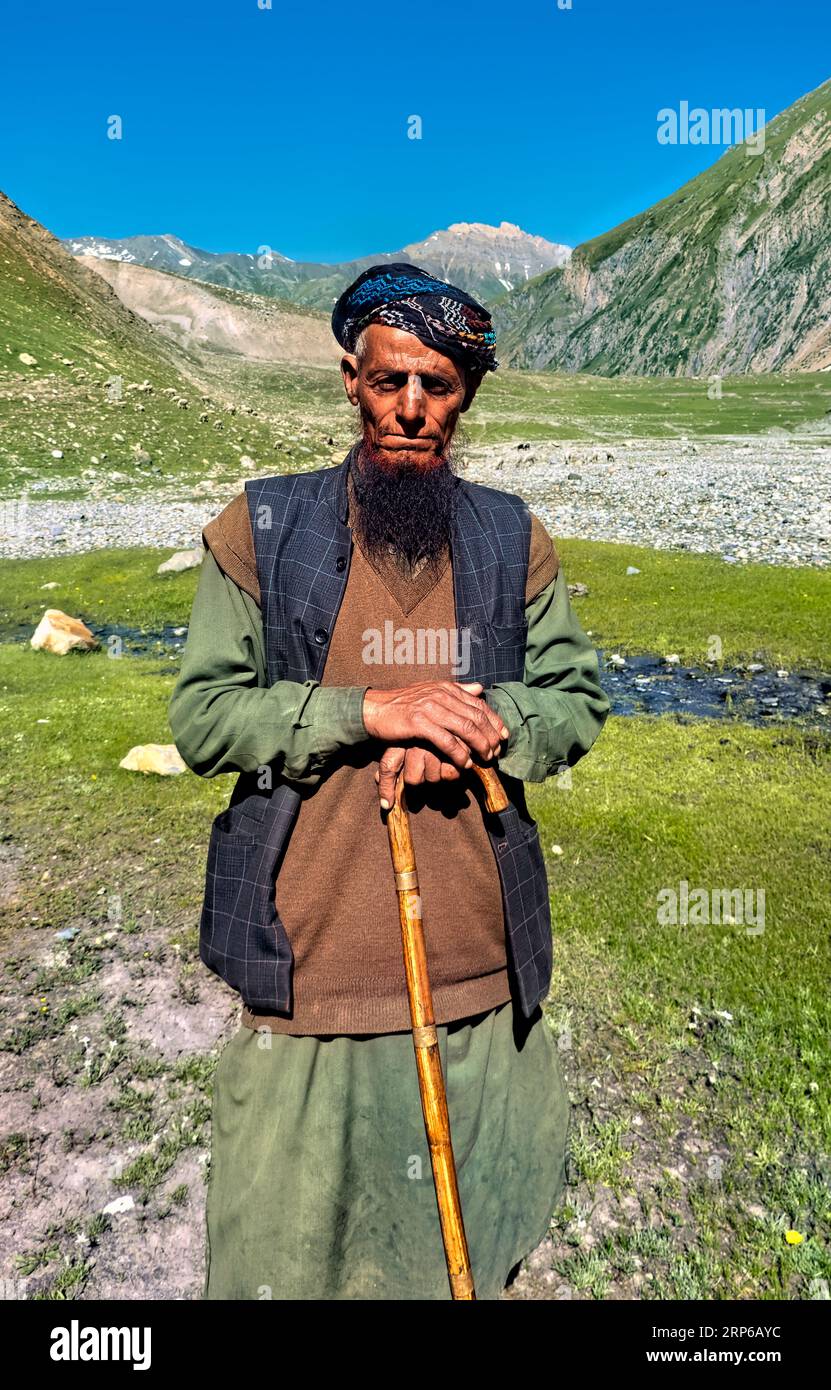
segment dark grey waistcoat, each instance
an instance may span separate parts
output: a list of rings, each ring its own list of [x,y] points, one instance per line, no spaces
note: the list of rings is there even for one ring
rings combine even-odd
[[[349,572],[352,540],[348,523],[346,475],[352,453],[339,466],[294,475],[269,477],[246,482],[258,570],[269,682],[320,680]],[[200,932],[200,954],[203,962],[238,992],[255,1013],[291,1013],[293,956],[289,939],[275,907],[275,876],[303,797],[273,767],[239,775],[228,808],[215,819],[211,830]],[[530,511],[519,496],[461,480],[451,553],[457,629],[470,629],[470,668],[462,679],[480,681],[486,689],[496,682],[523,680],[526,639],[525,592],[531,529]],[[528,1018],[547,994],[553,965],[548,881],[537,826],[528,813],[522,781],[501,774],[511,804],[499,815],[486,812],[478,779],[470,777],[472,795],[478,795],[501,880],[512,991]]]

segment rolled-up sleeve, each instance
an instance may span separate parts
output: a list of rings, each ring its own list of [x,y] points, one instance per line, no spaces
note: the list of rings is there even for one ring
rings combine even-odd
[[[256,601],[223,572],[210,550],[206,548],[191,616],[181,670],[168,705],[168,718],[176,746],[187,765],[200,776],[209,777],[228,772],[255,771],[270,765],[284,780],[310,786],[318,785],[328,761],[342,749],[369,738],[361,715],[366,687],[325,687],[315,680],[300,682],[281,680],[269,686],[260,611]]]
[[[524,682],[501,682],[485,690],[485,698],[510,730],[498,767],[507,774],[527,781],[543,781],[564,764],[572,765],[588,752],[604,725],[611,705],[600,683],[597,653],[577,620],[570,601],[565,577],[561,567],[555,577],[526,607],[528,622]]]

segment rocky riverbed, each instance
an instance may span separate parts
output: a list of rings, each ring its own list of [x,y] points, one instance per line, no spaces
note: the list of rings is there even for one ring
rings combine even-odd
[[[505,490],[520,492],[554,537],[571,537],[720,554],[729,563],[757,561],[773,564],[827,566],[831,560],[831,447],[820,440],[809,442],[777,437],[717,440],[637,440],[609,447],[570,443],[555,446],[523,443],[478,452],[465,475]]]
[[[608,446],[577,442],[524,442],[468,449],[463,477],[522,494],[555,538],[571,537],[720,554],[729,564],[754,561],[793,566],[827,566],[831,558],[831,443],[819,438],[761,437],[708,440],[634,440]],[[241,487],[204,480],[199,498],[183,496],[181,485],[162,482],[154,492],[131,490],[115,495],[91,494],[80,501],[66,501],[33,491],[23,500],[0,501],[0,557],[50,556],[101,548],[140,545],[185,548],[199,543],[201,529]]]

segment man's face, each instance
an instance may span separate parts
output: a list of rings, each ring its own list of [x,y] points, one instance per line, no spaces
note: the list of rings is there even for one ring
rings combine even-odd
[[[360,408],[364,441],[379,463],[392,469],[405,464],[427,472],[441,465],[462,411],[467,409],[479,384],[478,380],[465,381],[465,371],[450,358],[424,344],[412,334],[383,324],[371,324],[366,331],[366,350],[359,367],[355,355],[345,354],[340,365],[349,401]]]

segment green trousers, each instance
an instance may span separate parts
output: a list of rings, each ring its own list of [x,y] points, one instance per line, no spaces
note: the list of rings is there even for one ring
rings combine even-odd
[[[211,1168],[207,1201],[207,1300],[442,1300],[450,1296],[411,1033],[320,1037],[257,1032],[243,1027],[224,1045],[214,1078]],[[540,1010],[528,1021],[511,1001],[491,1011],[437,1027],[461,1200],[478,1300],[498,1298],[511,1268],[543,1239],[563,1191],[570,1108],[557,1047]]]

